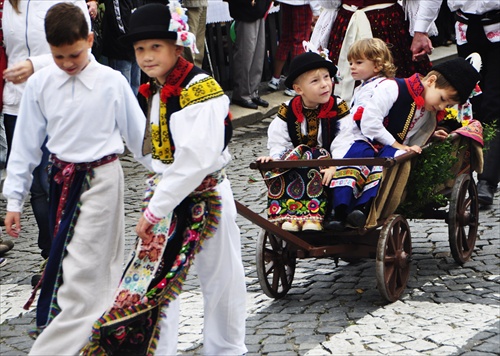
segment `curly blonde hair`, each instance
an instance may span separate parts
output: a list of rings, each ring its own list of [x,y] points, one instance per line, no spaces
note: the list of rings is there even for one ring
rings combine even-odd
[[[359,59],[366,59],[372,61],[376,66],[381,68],[380,74],[388,78],[393,78],[396,72],[396,68],[393,62],[393,57],[388,44],[378,38],[364,38],[353,43],[348,52],[347,58],[349,62]]]

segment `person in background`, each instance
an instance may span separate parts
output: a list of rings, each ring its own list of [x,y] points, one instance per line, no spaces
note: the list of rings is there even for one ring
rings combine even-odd
[[[229,2],[229,9],[231,17],[235,20],[235,30],[236,34],[235,45],[233,56],[233,84],[232,103],[246,108],[255,109],[259,106],[268,107],[270,104],[259,96],[258,88],[262,78],[265,54],[265,18],[271,4],[272,0],[265,0],[256,2],[252,0],[234,0]]]
[[[273,68],[273,76],[268,83],[268,88],[274,91],[279,89],[282,72],[289,55],[291,60],[301,53],[304,53],[303,45],[303,41],[309,41],[311,35],[313,22],[316,22],[321,10],[320,2],[313,0],[280,0],[281,28],[278,48],[274,59]],[[284,94],[290,96],[296,96],[292,88],[285,88]]]
[[[142,4],[142,0],[122,0],[118,1],[110,0],[102,0],[105,7],[102,26],[103,44],[102,53],[107,59],[107,64],[112,68],[121,72],[125,77],[129,83],[134,93],[137,94],[141,79],[141,71],[135,60],[134,53],[129,47],[122,44],[118,39],[128,32],[129,24],[129,19],[132,12]]]
[[[202,68],[205,50],[205,41],[206,19],[207,14],[208,0],[183,0],[181,5],[187,9],[188,23],[189,29],[195,36],[198,53],[194,54],[190,49],[186,48],[183,53],[184,58],[197,66],[197,67]]]
[[[316,46],[326,43],[330,58],[339,68],[339,75],[342,79],[339,85],[335,86],[334,92],[348,102],[351,100],[356,83],[350,75],[349,65],[347,59],[347,54],[350,47],[357,39],[375,37],[391,45],[391,49],[397,71],[396,77],[409,77],[415,73],[427,74],[431,67],[428,54],[432,53],[432,45],[429,35],[436,35],[437,31],[434,22],[439,12],[440,5],[442,0],[419,0],[403,1],[404,7],[396,0],[326,0],[336,5],[323,14],[334,20],[332,25],[326,27],[330,31],[325,31],[325,26],[316,26],[315,31],[322,32],[321,36],[313,33],[313,37],[317,41]],[[319,24],[324,24],[323,19],[318,19]]]
[[[448,0],[448,6],[452,12],[456,12],[456,21],[455,26],[458,55],[463,58],[468,57],[471,53],[476,52],[481,56],[482,62],[480,87],[483,93],[471,99],[472,106],[475,118],[484,123],[490,124],[496,121],[496,135],[489,144],[489,148],[485,153],[483,172],[478,175],[478,199],[480,203],[486,206],[492,205],[500,178],[500,67],[497,62],[500,57],[500,2],[496,0]]]

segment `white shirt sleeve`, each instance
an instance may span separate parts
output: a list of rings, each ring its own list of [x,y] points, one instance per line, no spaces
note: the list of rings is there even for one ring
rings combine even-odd
[[[172,114],[170,121],[170,128],[175,147],[174,162],[169,165],[165,165],[161,180],[158,185],[148,207],[151,213],[157,217],[164,217],[176,207],[186,197],[195,190],[207,175],[214,172],[222,167],[221,161],[224,145],[225,126],[224,119],[228,114],[229,108],[229,99],[225,95],[201,103],[190,105],[179,111]]]
[[[428,33],[430,27],[436,19],[438,15],[440,10],[441,4],[443,0],[420,0],[420,2],[416,16],[415,23],[413,28],[415,32],[419,32]]]
[[[271,123],[268,129],[268,142],[267,147],[270,151],[270,155],[273,159],[278,160],[281,156],[284,151],[291,149],[294,147],[289,135],[287,123],[279,117],[275,117]]]
[[[145,130],[148,123],[146,118],[142,110],[139,105],[137,100],[127,82],[126,88],[122,86],[123,98],[117,108],[117,112],[116,119],[120,132],[124,139],[127,146],[132,153],[135,159],[146,167],[148,170],[153,171],[151,154],[143,156],[142,152]]]
[[[387,131],[383,125],[383,119],[387,116],[395,101],[397,100],[399,92],[397,83],[393,80],[385,80],[377,85],[370,100],[365,103],[363,114],[360,124],[362,134],[370,140],[375,140],[384,145],[391,145],[397,140]]]

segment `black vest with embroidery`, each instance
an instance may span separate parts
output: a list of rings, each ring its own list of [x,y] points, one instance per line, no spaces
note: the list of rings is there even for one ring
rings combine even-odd
[[[384,120],[384,126],[398,142],[402,144],[408,133],[408,129],[414,117],[416,109],[416,105],[413,98],[410,93],[408,88],[407,79],[401,78],[395,78],[399,91],[398,97]]]
[[[329,151],[332,142],[337,135],[339,130],[339,120],[349,114],[349,110],[346,102],[341,100],[340,106],[338,101],[340,98],[336,96],[333,96],[334,100],[334,104],[331,110],[336,112],[337,114],[334,118],[328,119],[320,119],[321,132],[322,146]],[[302,144],[306,144],[307,136],[302,135],[300,127],[301,125],[294,113],[291,107],[285,104],[282,104],[278,112],[278,117],[283,120],[286,121],[289,135],[294,147],[296,147]]]

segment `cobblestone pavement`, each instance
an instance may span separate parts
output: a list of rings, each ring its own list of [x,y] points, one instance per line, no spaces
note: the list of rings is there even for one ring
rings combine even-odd
[[[298,259],[292,288],[283,299],[273,300],[264,295],[259,284],[255,267],[255,247],[260,228],[239,215],[238,222],[241,229],[242,253],[246,272],[247,294],[247,355],[499,355],[500,311],[499,305],[500,293],[500,197],[498,192],[492,209],[481,211],[479,233],[472,259],[462,267],[456,264],[451,256],[448,244],[448,227],[443,220],[410,220],[413,250],[413,260],[407,289],[399,301],[387,305],[376,289],[375,260],[365,260],[349,264],[341,261],[337,267],[331,258]],[[0,355],[25,355],[33,342],[26,333],[34,324],[34,310],[23,311],[22,307],[30,292],[30,278],[36,272],[41,261],[36,244],[34,219],[28,207],[23,222],[24,234],[16,243],[15,248],[6,255],[9,263],[0,269],[1,294]],[[234,160],[228,170],[236,199],[260,214],[265,206],[265,189],[262,183],[247,185],[248,176],[258,174],[247,167],[257,156],[266,154],[266,130],[269,118],[259,123],[236,129],[231,146]],[[180,328],[179,353],[189,355],[201,355],[202,333],[202,300],[194,272],[188,279],[181,298],[183,309]],[[139,201],[143,188],[143,174],[139,166],[127,156],[122,159],[126,175],[126,227],[129,249],[134,239],[133,230],[139,215]]]

